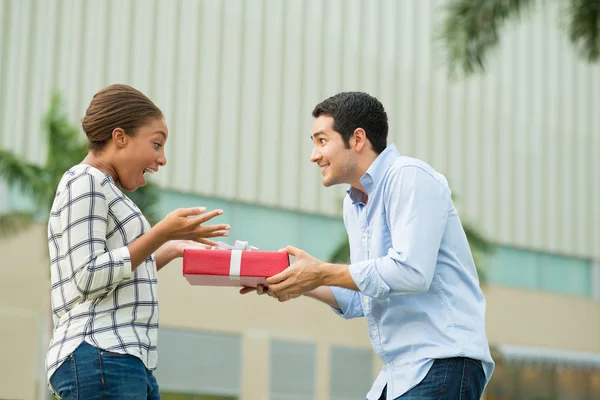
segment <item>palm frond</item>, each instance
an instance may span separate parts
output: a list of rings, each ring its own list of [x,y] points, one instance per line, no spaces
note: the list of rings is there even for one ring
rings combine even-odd
[[[0,178],[5,180],[8,185],[12,187],[16,187],[24,193],[31,195],[38,201],[40,200],[43,192],[45,192],[45,171],[39,166],[29,163],[12,152],[4,149],[0,149]]]
[[[595,62],[600,60],[600,0],[570,0],[567,7],[567,12],[569,21],[569,39],[582,58],[586,58],[588,62]]]
[[[48,152],[46,167],[53,181],[52,184],[57,184],[63,173],[73,165],[79,163],[85,156],[87,152],[87,148],[85,143],[79,130],[69,122],[68,118],[62,107],[62,104],[59,93],[55,93],[52,97],[50,107],[43,120],[43,127],[47,134]]]
[[[338,245],[329,258],[329,262],[333,263],[342,264],[346,264],[350,262],[350,248],[349,243],[347,238],[343,238],[345,239]]]
[[[34,218],[34,214],[25,212],[14,212],[9,214],[0,214],[0,237],[5,237],[16,234],[32,225]]]
[[[472,250],[472,255],[476,270],[479,280],[480,286],[485,286],[488,282],[488,271],[486,267],[485,258],[485,254],[478,250]]]
[[[439,39],[445,52],[451,74],[455,74],[458,68],[466,75],[470,74],[478,70],[483,71],[486,58],[491,50],[498,46],[501,28],[507,20],[518,17],[523,13],[530,10],[534,4],[536,0],[451,0],[445,8],[446,14]]]
[[[468,223],[463,223],[463,227],[468,240],[470,246],[473,251],[478,251],[484,254],[492,252],[494,248],[491,242],[487,239],[475,228]]]

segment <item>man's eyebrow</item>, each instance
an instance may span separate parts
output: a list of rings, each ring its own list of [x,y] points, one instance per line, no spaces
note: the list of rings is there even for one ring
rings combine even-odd
[[[165,141],[167,137],[166,133],[160,130],[159,131],[155,131],[154,133],[158,133],[162,135],[165,139]]]
[[[327,136],[327,134],[326,133],[322,131],[319,131],[310,136],[310,139],[313,140],[319,136]]]

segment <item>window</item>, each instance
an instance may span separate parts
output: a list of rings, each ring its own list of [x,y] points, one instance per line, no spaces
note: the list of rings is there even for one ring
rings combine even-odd
[[[316,345],[309,343],[295,342],[289,341],[275,340],[271,342],[270,369],[270,400],[311,400],[315,398],[316,394]]]
[[[176,393],[162,392],[161,390],[161,399],[164,400],[236,400],[236,397],[229,397],[210,395],[194,394]]]
[[[181,399],[191,399],[186,396],[203,395],[202,399],[227,399],[234,398],[240,395],[241,387],[241,338],[236,335],[230,334],[160,328],[159,333],[160,357],[157,369],[155,373],[161,391],[171,396],[184,396]],[[179,397],[170,397],[174,400],[179,400]],[[197,396],[190,398],[196,400]],[[209,393],[212,397],[206,397]]]
[[[371,349],[355,348],[339,346],[332,346],[330,351],[330,400],[363,400],[370,389],[373,382],[373,353]]]
[[[486,260],[489,271],[490,282],[497,284],[528,289],[548,291],[548,292],[588,297],[592,296],[592,264],[590,260],[504,247],[500,247],[490,256]]]
[[[506,365],[498,364],[490,382],[486,388],[486,400],[557,400],[562,399],[577,400],[600,399],[600,371],[594,369],[545,363],[510,363]]]

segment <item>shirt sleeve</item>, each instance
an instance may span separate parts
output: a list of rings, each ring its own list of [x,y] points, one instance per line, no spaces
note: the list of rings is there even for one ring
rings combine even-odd
[[[332,286],[331,289],[340,309],[332,307],[330,308],[338,315],[345,319],[351,319],[365,316],[361,304],[360,294],[354,290]]]
[[[102,190],[100,179],[91,174],[83,174],[68,182],[61,194],[60,221],[62,232],[62,242],[66,249],[64,262],[69,268],[70,278],[81,295],[83,301],[95,298],[110,291],[120,282],[131,277],[132,266],[129,251],[126,246],[109,250],[106,241],[106,234],[109,211],[106,197]]]
[[[428,291],[432,281],[442,238],[446,227],[450,205],[450,190],[425,170],[417,166],[406,166],[391,172],[384,195],[387,222],[390,232],[392,245],[385,256],[352,264],[349,268],[351,276],[362,293],[379,300],[384,300],[391,296],[421,293]]]

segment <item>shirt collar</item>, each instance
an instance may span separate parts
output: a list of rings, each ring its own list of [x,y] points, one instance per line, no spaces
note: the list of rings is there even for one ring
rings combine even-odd
[[[401,155],[394,144],[389,144],[377,157],[369,167],[364,175],[360,178],[360,182],[367,192],[367,195],[371,193],[373,189],[377,187],[381,181],[387,170],[395,161]],[[353,203],[363,202],[363,192],[351,186],[346,190]]]

